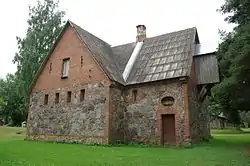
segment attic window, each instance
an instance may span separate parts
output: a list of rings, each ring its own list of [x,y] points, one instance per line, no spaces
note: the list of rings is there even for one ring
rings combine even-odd
[[[62,71],[62,78],[68,78],[69,70],[69,63],[70,59],[68,58],[64,59],[63,58]]]
[[[50,62],[49,70],[50,74],[52,70],[52,62]]]
[[[83,66],[83,56],[81,56],[81,66]]]

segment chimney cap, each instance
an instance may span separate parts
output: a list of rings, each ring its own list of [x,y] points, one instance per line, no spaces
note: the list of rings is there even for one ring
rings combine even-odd
[[[146,26],[141,24],[139,25],[137,25],[136,28],[143,27],[143,29],[146,29]]]

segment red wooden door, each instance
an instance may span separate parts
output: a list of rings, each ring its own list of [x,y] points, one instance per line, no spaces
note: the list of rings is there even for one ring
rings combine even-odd
[[[173,114],[168,114],[166,115],[162,115],[162,143],[165,144],[174,145],[176,144],[175,127],[175,115]]]

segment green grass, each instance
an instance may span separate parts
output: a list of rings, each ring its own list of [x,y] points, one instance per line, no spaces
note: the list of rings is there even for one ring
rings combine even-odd
[[[183,148],[145,147],[134,147],[130,146],[118,147],[91,146],[72,144],[61,144],[44,142],[24,141],[22,135],[17,135],[16,132],[21,130],[18,128],[12,128],[0,127],[0,166],[100,166],[98,165],[107,166],[187,166],[250,166],[250,151],[247,150],[250,148],[250,134],[230,134],[230,137],[225,134],[221,134],[207,143],[202,143],[192,148],[187,149]]]
[[[214,135],[221,134],[250,134],[250,129],[241,129],[239,130],[235,128],[228,128],[226,129],[216,129],[212,130],[212,132]]]

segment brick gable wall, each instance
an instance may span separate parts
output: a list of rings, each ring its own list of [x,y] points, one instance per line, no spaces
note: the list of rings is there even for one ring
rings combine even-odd
[[[50,140],[70,141],[85,142],[96,142],[107,143],[109,136],[109,90],[110,82],[97,64],[90,55],[87,48],[78,38],[72,27],[68,26],[55,48],[38,78],[30,95],[30,104],[27,131],[27,139]],[[67,79],[61,79],[62,64],[63,58],[70,58],[69,75]],[[80,101],[80,91],[85,88],[85,96],[84,101]],[[55,94],[59,92],[59,103],[55,105]],[[68,91],[71,91],[71,101],[67,103],[67,95]],[[48,104],[44,106],[44,100],[45,94],[48,94]],[[50,71],[50,66],[53,69]],[[81,58],[83,63],[81,65]]]

